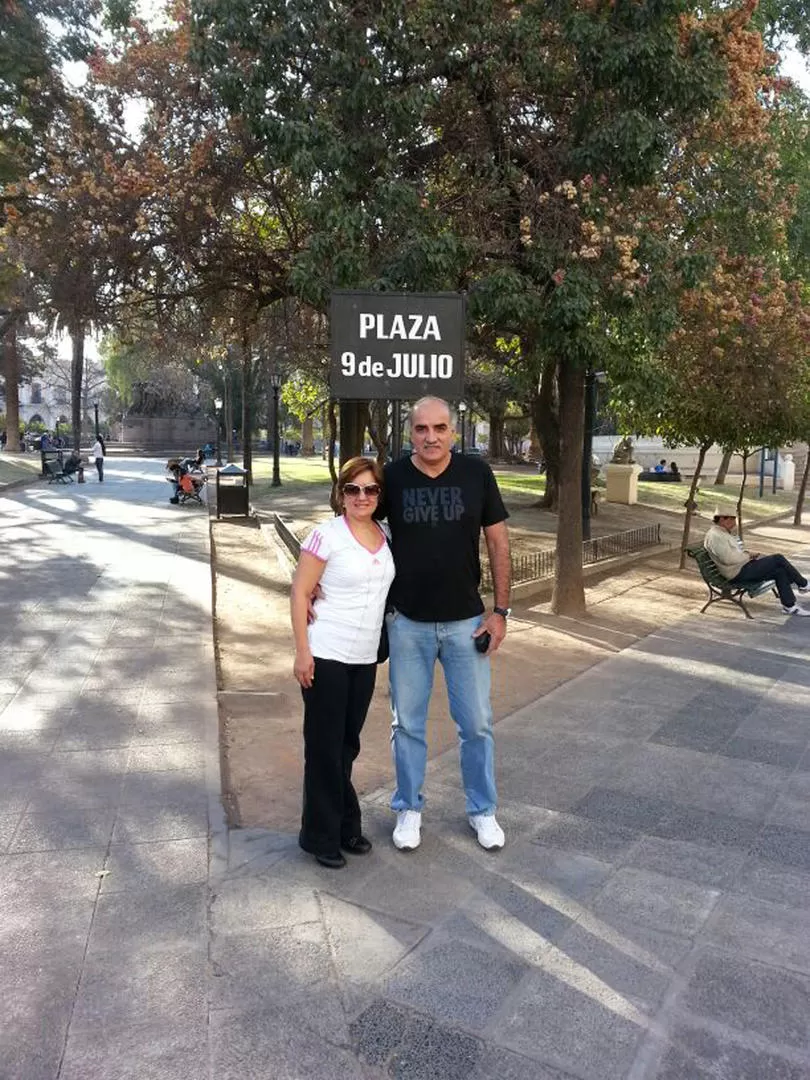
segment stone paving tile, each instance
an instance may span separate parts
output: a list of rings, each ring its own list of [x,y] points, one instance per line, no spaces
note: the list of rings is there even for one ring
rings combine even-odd
[[[638,839],[638,834],[628,829],[602,824],[567,814],[559,814],[539,830],[533,839],[535,843],[548,847],[572,851],[608,861],[614,861],[624,855]]]
[[[732,712],[725,711],[722,715],[707,715],[699,704],[693,709],[690,704],[687,712],[675,716],[663,724],[650,738],[650,742],[702,751],[718,751],[727,743],[739,724],[739,718]]]
[[[573,1075],[495,1046],[485,1046],[473,1071],[465,1080],[574,1080]]]
[[[115,810],[108,807],[92,808],[77,812],[61,810],[42,813],[26,813],[21,817],[17,831],[9,848],[11,852],[57,851],[81,848],[98,848],[109,842],[115,819]]]
[[[125,805],[119,808],[112,837],[114,844],[186,839],[208,836],[208,807],[206,798],[198,795],[187,802],[174,805],[154,806]]]
[[[691,938],[648,928],[638,924],[634,918],[623,920],[612,917],[608,920],[586,915],[559,941],[560,950],[573,962],[632,1003],[645,1013],[654,1014],[669,989],[677,968],[692,946]]]
[[[751,850],[757,856],[803,870],[810,870],[810,832],[780,824],[768,824],[763,828]]]
[[[141,951],[124,946],[118,952],[114,964],[106,951],[88,954],[82,974],[71,1024],[71,1036],[78,1032],[125,1031],[131,1028],[135,1016],[145,1027],[154,1025],[157,1030],[169,1018],[180,1027],[187,1022],[190,1026],[206,1016],[208,963],[205,949],[196,941],[193,946],[170,950]]]
[[[777,904],[807,910],[810,896],[810,872],[792,869],[784,864],[754,857],[750,857],[745,861],[734,882],[734,891]]]
[[[397,1080],[469,1080],[470,1073],[482,1062],[484,1047],[479,1040],[380,998],[374,1001],[355,1018],[350,1029],[352,1044],[360,1061]]]
[[[708,952],[699,957],[683,998],[683,1004],[693,1013],[729,1026],[743,1033],[755,1032],[773,1043],[803,1051],[810,1049],[810,979],[797,973],[738,957],[716,952]]]
[[[129,772],[149,771],[204,770],[203,748],[198,742],[134,745],[129,753],[128,768]]]
[[[498,870],[508,878],[518,880],[522,885],[551,890],[560,895],[579,901],[586,900],[598,890],[613,869],[612,863],[575,852],[559,850],[531,844],[509,845],[500,856]]]
[[[672,1034],[672,1042],[655,1074],[655,1080],[696,1080],[710,1077],[714,1080],[810,1080],[810,1065],[788,1060],[770,1051],[742,1045],[729,1035],[722,1036],[715,1032],[681,1023]]]
[[[425,927],[399,919],[395,919],[323,893],[320,898],[322,918],[333,963],[339,978],[357,982],[377,980],[397,964],[426,934]]]
[[[768,826],[784,826],[802,831],[810,831],[810,799],[800,798],[788,795],[780,795],[773,806],[768,816],[767,822]]]
[[[238,1009],[263,1008],[274,1003],[281,1005],[304,997],[328,976],[330,971],[330,950],[324,928],[320,921],[242,934],[216,935],[211,944],[211,958],[214,976],[211,989],[211,1004],[213,1008]]]
[[[0,1074],[4,1080],[53,1080],[57,1075],[71,1013],[73,993],[78,976],[78,967],[76,972],[66,973],[57,981],[51,972],[36,978],[29,972],[14,985],[5,985],[0,1004]]]
[[[672,805],[661,799],[597,787],[592,789],[585,798],[579,801],[573,808],[573,813],[582,817],[641,832],[650,832]]]
[[[746,858],[745,851],[729,848],[697,844],[688,841],[672,840],[656,837],[644,837],[627,855],[625,865],[686,880],[705,887],[722,890],[730,887],[735,880]]]
[[[655,835],[666,839],[681,840],[726,846],[746,851],[750,849],[761,829],[759,822],[697,808],[681,807],[666,812],[655,828]]]
[[[730,952],[735,951],[752,959],[796,969],[810,974],[810,911],[791,908],[744,896],[728,895],[720,900],[709,923],[703,928],[701,937],[704,942]]]
[[[644,1029],[645,1018],[629,1001],[571,958],[560,956],[555,969],[530,974],[500,1016],[495,1038],[498,1043],[518,1053],[564,1070],[573,1066],[582,1080],[623,1080],[634,1057],[637,1043]]]
[[[211,1012],[210,1029],[211,1054],[210,1059],[211,1075],[221,1080],[300,1080],[305,1077],[320,1080],[391,1080],[388,1074],[361,1061],[347,1048],[335,1045],[301,1024],[300,1017],[293,1011],[274,1007],[263,1011],[259,1007],[249,1011],[215,1010]]]
[[[212,929],[215,934],[231,934],[256,930],[290,926],[317,921],[320,917],[320,909],[314,889],[307,883],[259,876],[227,879],[217,886],[211,909]]]
[[[92,957],[101,952],[116,953],[124,941],[127,948],[138,952],[192,948],[195,942],[203,949],[207,945],[207,886],[203,884],[185,885],[168,885],[160,890],[116,893],[103,892],[97,903],[89,946],[89,953]]]
[[[175,769],[166,771],[135,771],[124,774],[121,795],[122,805],[147,805],[170,806],[194,801],[204,789],[204,768],[200,765],[194,768]]]
[[[460,942],[434,943],[428,938],[389,973],[384,985],[386,996],[403,1004],[423,1009],[441,1022],[475,1031],[485,1026],[498,1010],[502,1002],[516,987],[527,970],[527,966],[517,960],[511,961]]]
[[[102,889],[104,894],[123,891],[131,893],[175,886],[202,883],[207,880],[208,864],[208,843],[205,837],[124,844],[114,844],[110,849],[105,865],[108,874],[103,878]]]
[[[392,916],[417,923],[432,923],[456,910],[475,887],[469,880],[448,873],[430,859],[400,855],[392,864],[384,866],[357,882],[347,879],[344,897],[366,905],[369,897],[373,897],[375,909]]]
[[[805,750],[805,742],[796,742],[776,741],[737,734],[719,751],[725,756],[789,768],[798,764]]]
[[[706,921],[716,905],[720,895],[718,890],[703,887],[677,878],[630,867],[622,867],[611,876],[589,906],[596,915],[608,922],[615,917],[627,921],[631,920],[648,928],[685,936],[694,935]]]
[[[100,1076],[107,1080],[177,1080],[208,1080],[210,1074],[207,1054],[205,1011],[201,1008],[199,1017],[180,1022],[172,1018],[170,1010],[159,1022],[130,1024],[113,1030],[76,1030],[72,1025],[59,1075],[60,1080],[87,1080]]]
[[[78,899],[94,899],[98,891],[99,883],[98,873],[103,869],[105,848],[100,848],[63,852],[41,852],[8,854],[0,858],[0,908],[9,910],[31,905],[37,908],[52,907]]]

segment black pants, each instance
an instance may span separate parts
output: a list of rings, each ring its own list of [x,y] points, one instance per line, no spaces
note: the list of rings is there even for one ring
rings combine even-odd
[[[305,757],[303,810],[299,844],[307,852],[326,855],[338,853],[341,843],[361,833],[361,810],[351,779],[352,765],[360,751],[360,735],[372,697],[376,676],[376,664],[350,665],[332,660],[316,658],[313,686],[302,690],[304,705],[304,737]]]
[[[99,481],[103,481],[104,477],[103,476],[103,458],[96,458],[95,462],[98,474]]]
[[[781,554],[760,557],[745,564],[735,578],[731,579],[731,584],[748,584],[773,579],[783,606],[792,607],[797,601],[790,585],[807,586],[807,581],[791,563]]]

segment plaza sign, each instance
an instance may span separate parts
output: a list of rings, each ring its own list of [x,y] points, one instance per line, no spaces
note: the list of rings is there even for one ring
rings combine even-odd
[[[331,350],[330,389],[335,398],[347,400],[369,400],[373,399],[414,400],[426,395],[435,395],[452,401],[463,397],[464,296],[457,293],[420,294],[341,291],[331,293]]]

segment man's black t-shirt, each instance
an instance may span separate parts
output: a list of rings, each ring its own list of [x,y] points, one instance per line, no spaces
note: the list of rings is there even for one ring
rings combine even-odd
[[[425,475],[406,457],[385,466],[385,511],[391,531],[396,573],[388,601],[407,617],[416,621],[443,622],[471,618],[485,610],[478,589],[480,581],[479,538],[481,528],[501,522],[508,517],[490,466],[479,459],[453,454],[447,468],[436,478]]]

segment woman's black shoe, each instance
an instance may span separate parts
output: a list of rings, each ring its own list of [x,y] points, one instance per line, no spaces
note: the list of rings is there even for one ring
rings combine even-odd
[[[372,849],[372,843],[362,835],[358,835],[340,843],[343,850],[351,854],[360,855],[368,854]]]
[[[332,869],[338,869],[346,867],[346,861],[343,855],[339,852],[331,855],[319,854],[315,854],[315,858],[318,863],[323,866]]]

